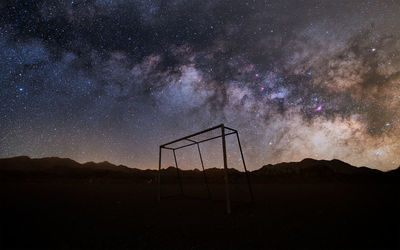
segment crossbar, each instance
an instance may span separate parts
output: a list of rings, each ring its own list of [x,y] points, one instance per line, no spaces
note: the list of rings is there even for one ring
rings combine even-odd
[[[189,144],[174,148],[172,148],[170,149],[176,150],[190,146],[204,142],[219,138],[223,137],[221,136],[223,135],[218,135],[220,136],[217,136],[206,139],[199,141],[194,142]],[[235,132],[232,132],[225,134],[225,136],[237,133]]]
[[[179,139],[177,139],[173,141],[166,143],[160,146],[165,148],[165,146],[175,143],[180,141],[185,140],[190,138],[201,134],[204,133],[220,128],[224,126],[225,125],[221,124],[216,126],[199,132],[183,137]],[[233,131],[233,130],[228,128],[228,129]]]

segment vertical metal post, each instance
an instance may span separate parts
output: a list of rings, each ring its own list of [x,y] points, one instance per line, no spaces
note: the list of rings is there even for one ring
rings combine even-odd
[[[160,184],[161,168],[161,164],[162,160],[161,162],[162,151],[162,147],[160,145],[159,150],[159,161],[158,176],[157,180],[158,186],[158,196],[157,198],[160,203],[161,197],[161,188]]]
[[[175,149],[173,149],[173,153],[175,162],[175,167],[176,165],[178,179],[181,193],[183,196],[183,188],[181,179],[180,172],[178,166],[177,160],[176,158]]]
[[[247,170],[245,162],[241,145],[238,132],[236,132],[236,134],[240,151],[243,164],[245,172],[248,185],[251,201],[254,201],[254,198],[251,184],[249,174]]]
[[[227,214],[230,214],[231,212],[231,207],[229,189],[229,185],[228,170],[227,163],[226,146],[226,142],[225,135],[224,124],[221,124],[222,142],[223,155],[225,178],[226,199],[227,210]]]
[[[206,175],[203,161],[201,153],[199,144],[197,142],[197,146],[199,154],[202,167],[204,179],[208,194],[208,198],[211,199],[211,193],[209,188],[207,179]]]

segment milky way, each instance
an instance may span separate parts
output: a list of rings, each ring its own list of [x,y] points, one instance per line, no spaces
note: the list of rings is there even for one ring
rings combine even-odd
[[[329,159],[337,158],[358,166],[366,166],[383,170],[393,169],[400,164],[400,15],[400,1],[196,1],[144,1],[112,0],[71,1],[2,1],[0,14],[0,157],[26,155],[34,157],[53,156],[68,157],[81,161],[106,161],[138,168],[157,168],[158,145],[196,131],[222,123],[239,130],[249,168],[255,170],[264,164],[300,160],[304,158]],[[208,166],[220,167],[215,159],[217,150],[211,150]],[[210,150],[219,148],[217,142],[203,145]],[[234,148],[234,140],[228,144]]]

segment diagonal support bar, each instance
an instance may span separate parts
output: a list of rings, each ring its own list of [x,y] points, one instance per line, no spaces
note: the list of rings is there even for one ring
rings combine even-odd
[[[252,188],[250,180],[249,172],[247,170],[243,153],[239,137],[239,133],[237,131],[236,133],[238,144],[240,151],[241,156],[243,165],[244,167],[246,177],[249,190],[250,196],[252,202],[254,201],[254,197]]]
[[[174,160],[175,160],[175,164],[177,171],[178,180],[180,188],[181,193],[182,195],[184,194],[183,191],[183,187],[181,178],[180,173],[180,172],[177,161],[176,156],[175,150],[173,150]]]
[[[199,144],[197,144],[197,146],[198,150],[201,163],[202,167],[204,180],[207,190],[208,194],[208,198],[211,199],[211,194],[208,183],[206,175],[203,161],[201,152]]]

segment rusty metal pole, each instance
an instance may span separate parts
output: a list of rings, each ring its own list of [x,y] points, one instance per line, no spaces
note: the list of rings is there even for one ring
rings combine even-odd
[[[175,150],[174,148],[173,152],[175,163],[175,167],[176,165],[178,179],[181,193],[182,195],[184,194],[183,191],[183,187],[182,183],[179,169],[176,157]]]
[[[157,198],[159,203],[161,199],[161,188],[160,184],[161,185],[160,181],[161,171],[161,164],[162,160],[161,162],[162,151],[162,147],[160,145],[159,150],[159,161],[158,176],[157,180],[158,186],[158,194]]]
[[[203,161],[202,156],[200,149],[200,147],[198,143],[197,146],[198,150],[201,163],[203,172],[204,179],[208,194],[208,198],[211,199],[211,193],[209,188],[207,179],[206,175]]]
[[[240,151],[243,164],[245,172],[248,185],[250,196],[252,202],[254,201],[254,197],[252,188],[250,180],[249,172],[247,170],[246,166],[242,149],[240,141],[238,132],[236,132],[237,139]]]
[[[226,144],[225,133],[224,124],[221,124],[222,141],[223,157],[224,164],[225,180],[226,198],[227,214],[230,214],[231,212],[231,207],[229,189],[229,185],[228,170],[227,161],[226,148]]]

